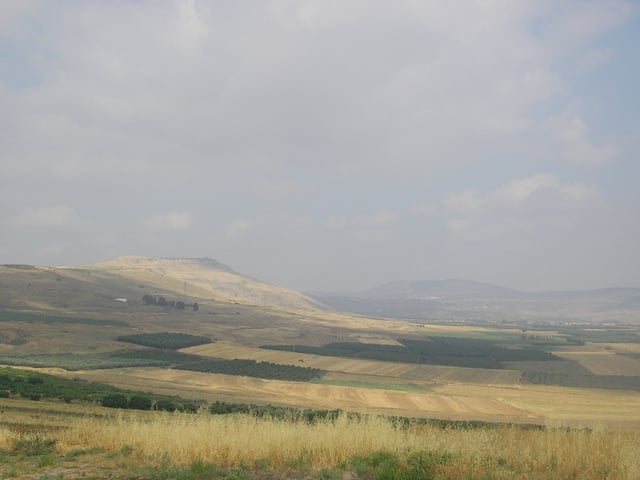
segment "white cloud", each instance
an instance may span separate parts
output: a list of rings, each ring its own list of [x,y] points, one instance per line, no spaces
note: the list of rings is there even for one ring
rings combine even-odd
[[[149,230],[160,231],[182,231],[190,229],[192,225],[192,214],[189,212],[171,212],[169,213],[155,215],[143,221],[144,226]]]
[[[18,227],[40,228],[70,230],[74,230],[82,227],[83,222],[80,216],[72,207],[65,205],[57,205],[55,206],[28,208],[22,211],[18,216],[14,217],[14,222]]]
[[[478,214],[483,214],[489,211],[503,211],[516,210],[536,202],[536,198],[553,200],[556,208],[564,207],[579,204],[597,196],[597,190],[593,187],[579,183],[564,183],[560,181],[552,174],[536,174],[532,176],[514,179],[484,195],[472,190],[450,195],[444,198],[441,203],[443,210],[450,215],[460,217],[472,216]]]
[[[550,122],[550,126],[553,130],[553,134],[560,143],[562,150],[562,159],[570,163],[581,165],[596,165],[608,162],[616,157],[616,148],[610,145],[601,146],[597,146],[593,144],[590,138],[588,128],[581,116],[566,114],[554,118]]]
[[[251,230],[252,226],[252,223],[244,219],[240,219],[233,222],[225,228],[225,236],[228,238],[233,239]]]
[[[441,253],[455,231],[461,236],[501,239],[479,255],[504,251],[512,232],[520,228],[523,240],[551,235],[564,214],[571,226],[590,225],[589,209],[599,197],[637,199],[628,170],[637,156],[638,143],[620,141],[634,130],[631,37],[616,27],[637,28],[634,1],[443,1],[285,0],[274,2],[206,2],[191,0],[93,2],[0,1],[0,50],[8,53],[0,66],[0,164],[0,217],[10,218],[2,240],[25,258],[49,244],[70,245],[55,260],[98,249],[94,234],[64,238],[60,231],[23,241],[25,225],[80,225],[77,212],[64,205],[82,205],[82,212],[92,212],[90,229],[116,234],[107,252],[135,250],[142,254],[201,252],[250,264],[247,249],[258,271],[286,277],[282,264],[298,269],[291,282],[313,275],[340,278],[344,264],[363,277],[383,263],[414,266],[430,245],[443,271],[458,257]],[[50,197],[63,208],[56,211],[18,211],[25,206],[46,205]],[[316,252],[324,252],[316,270],[301,267]],[[615,82],[601,82],[605,62],[611,63]],[[158,235],[154,232],[179,232],[197,228],[199,235]],[[611,83],[627,90],[620,94],[602,89]]]
[[[478,211],[482,208],[486,201],[476,192],[471,190],[468,190],[460,193],[447,196],[442,202],[444,209],[448,212],[460,215],[468,215]]]
[[[487,197],[487,201],[491,204],[498,206],[509,207],[514,207],[526,201],[533,195],[541,190],[556,189],[560,186],[560,182],[552,174],[538,174],[529,177],[514,179],[490,193]]]

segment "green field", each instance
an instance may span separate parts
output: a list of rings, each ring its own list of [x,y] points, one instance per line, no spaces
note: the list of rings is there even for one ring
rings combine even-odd
[[[561,361],[565,360],[540,349],[515,347],[507,348],[493,341],[449,336],[431,336],[424,340],[406,339],[397,339],[403,346],[357,343],[332,343],[318,347],[302,345],[266,345],[261,348],[337,357],[356,358],[393,362],[425,364],[477,368],[500,369],[504,368],[501,362],[534,361]]]
[[[106,320],[102,320],[91,318],[78,318],[70,316],[63,316],[51,315],[47,313],[23,312],[0,310],[0,322],[21,322],[32,323],[55,324],[73,324],[97,326],[106,326],[127,327],[130,325],[123,321],[111,319]]]

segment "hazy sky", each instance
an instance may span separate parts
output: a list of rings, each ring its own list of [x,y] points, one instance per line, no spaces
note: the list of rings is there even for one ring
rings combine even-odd
[[[640,3],[636,1],[512,0],[443,1],[308,0],[0,0],[0,262],[57,265],[90,264],[121,255],[213,257],[243,272],[270,282],[300,289],[331,290],[366,288],[389,280],[463,278],[531,290],[640,285]]]

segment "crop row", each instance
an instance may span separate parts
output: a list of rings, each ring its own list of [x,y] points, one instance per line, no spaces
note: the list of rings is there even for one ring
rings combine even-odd
[[[332,343],[319,347],[299,345],[266,345],[261,348],[321,355],[395,362],[426,364],[495,369],[503,368],[502,362],[529,361],[564,360],[540,349],[526,348],[507,348],[490,341],[477,339],[433,336],[425,340],[401,339],[397,340],[403,345],[385,345],[341,342],[343,343]]]
[[[194,346],[211,343],[213,342],[209,337],[199,336],[183,333],[177,333],[164,332],[160,333],[149,333],[120,336],[117,339],[118,341],[131,343],[144,346],[165,349],[177,350]]]

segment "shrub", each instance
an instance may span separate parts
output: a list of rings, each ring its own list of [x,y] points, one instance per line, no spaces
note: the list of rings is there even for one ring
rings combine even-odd
[[[198,409],[198,406],[192,403],[184,403],[186,404],[182,404],[179,408],[179,411],[186,413],[197,413]]]
[[[34,456],[45,455],[53,453],[56,445],[56,440],[44,438],[39,436],[35,436],[30,438],[24,438],[15,440],[13,444],[12,452],[19,455]]]
[[[144,410],[151,410],[152,402],[150,398],[143,396],[135,395],[131,397],[128,403],[128,407],[131,409]]]
[[[166,400],[162,399],[164,400],[159,400],[155,405],[155,410],[162,411],[174,412],[177,408],[175,404],[169,400]]]
[[[125,409],[129,407],[129,403],[126,397],[122,394],[109,394],[104,397],[101,402],[102,406],[113,408],[118,408]]]

